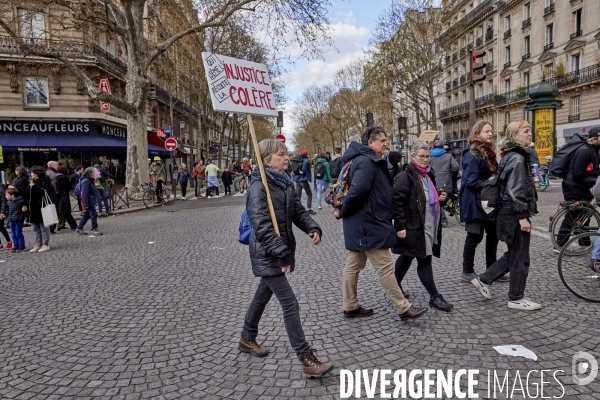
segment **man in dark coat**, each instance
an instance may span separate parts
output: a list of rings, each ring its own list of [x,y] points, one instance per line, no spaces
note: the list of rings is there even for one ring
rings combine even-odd
[[[396,242],[396,232],[391,222],[393,206],[392,181],[389,174],[387,162],[384,157],[388,149],[386,132],[380,127],[368,127],[361,137],[362,144],[353,141],[342,158],[343,164],[352,161],[348,175],[349,191],[343,198],[342,207],[334,209],[334,216],[343,219],[345,245],[349,253],[343,274],[343,300],[344,316],[348,318],[371,316],[374,310],[361,307],[357,297],[357,285],[360,272],[366,265],[367,258],[371,262],[385,291],[402,319],[412,319],[417,318],[427,312],[427,308],[413,307],[404,297],[395,278],[393,268],[393,260],[389,250]]]
[[[448,152],[443,148],[444,144],[442,140],[436,140],[434,143],[434,148],[431,152],[431,158],[429,164],[433,170],[435,175],[438,189],[441,189],[446,192],[448,197],[452,196],[453,192],[453,177],[459,172],[459,166],[458,164],[450,152]],[[448,220],[445,211],[442,209],[441,216],[441,227],[448,227]]]

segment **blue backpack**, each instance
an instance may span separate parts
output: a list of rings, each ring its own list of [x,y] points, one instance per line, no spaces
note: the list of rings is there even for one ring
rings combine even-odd
[[[79,181],[75,187],[74,190],[74,195],[77,197],[81,196],[81,181]]]
[[[246,209],[242,214],[240,219],[239,230],[239,242],[245,245],[249,245],[250,237],[252,233],[252,229],[250,221]]]

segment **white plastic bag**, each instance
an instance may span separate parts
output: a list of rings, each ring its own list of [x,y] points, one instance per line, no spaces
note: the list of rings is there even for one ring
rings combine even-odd
[[[42,200],[42,209],[41,209],[44,226],[47,227],[58,223],[58,217],[55,205],[52,202],[47,192],[44,190],[44,197]]]

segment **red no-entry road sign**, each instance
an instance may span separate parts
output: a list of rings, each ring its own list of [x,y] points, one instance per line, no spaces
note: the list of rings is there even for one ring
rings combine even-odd
[[[177,147],[177,140],[174,138],[167,138],[165,142],[165,148],[170,151],[174,151]]]

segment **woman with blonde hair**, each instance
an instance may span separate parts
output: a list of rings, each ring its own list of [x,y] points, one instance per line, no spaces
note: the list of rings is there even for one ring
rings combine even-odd
[[[531,228],[530,219],[535,213],[536,204],[530,162],[529,145],[532,137],[530,125],[527,121],[517,121],[509,124],[506,130],[507,144],[501,148],[501,161],[499,167],[499,180],[502,187],[501,198],[501,203],[496,220],[497,233],[500,240],[506,242],[508,249],[502,257],[471,282],[481,293],[484,297],[491,299],[489,285],[510,271],[510,279],[508,297],[508,308],[523,310],[536,310],[541,308],[540,304],[535,303],[524,296],[525,288],[529,270],[530,260],[530,244]]]
[[[477,276],[474,269],[475,250],[486,234],[486,268],[488,268],[495,262],[498,242],[494,218],[487,215],[482,208],[480,200],[480,194],[485,182],[499,168],[496,156],[492,124],[488,121],[483,120],[476,123],[471,132],[469,143],[463,152],[462,163],[463,174],[462,175],[460,195],[460,210],[461,222],[465,222],[465,229],[467,233],[463,253],[463,265],[461,277],[463,281],[470,282]]]

